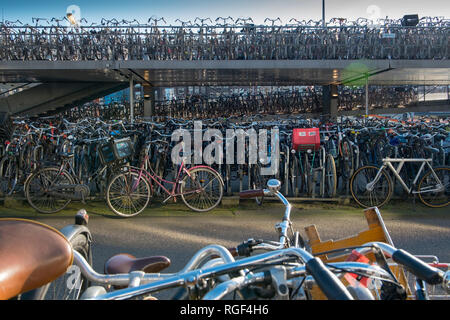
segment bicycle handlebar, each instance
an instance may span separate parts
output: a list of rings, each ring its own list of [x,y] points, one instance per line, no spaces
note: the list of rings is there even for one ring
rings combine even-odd
[[[409,253],[401,249],[397,249],[392,255],[392,259],[399,264],[403,265],[411,272],[416,276],[431,285],[442,284],[444,280],[444,272],[436,268],[430,266],[421,260],[415,257]]]

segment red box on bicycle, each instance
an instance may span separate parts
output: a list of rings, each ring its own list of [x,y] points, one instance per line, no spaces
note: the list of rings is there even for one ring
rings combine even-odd
[[[305,151],[309,149],[316,151],[320,150],[320,137],[319,128],[298,128],[294,129],[293,128],[292,146],[294,150],[301,151]]]

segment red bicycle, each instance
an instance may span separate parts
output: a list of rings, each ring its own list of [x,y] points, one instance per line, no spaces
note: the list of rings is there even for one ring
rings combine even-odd
[[[153,170],[148,151],[150,144],[148,144],[145,150],[144,158],[139,168],[131,166],[124,167],[121,172],[117,174],[111,179],[106,192],[106,201],[111,210],[116,214],[123,217],[132,217],[142,212],[148,205],[154,193],[154,189],[153,181],[168,197],[162,202],[165,203],[171,199],[180,196],[187,207],[194,211],[201,212],[209,211],[217,207],[221,201],[223,196],[223,180],[219,173],[209,166],[202,165],[186,168],[184,160],[180,164],[175,177],[175,181],[171,181],[164,179]]]

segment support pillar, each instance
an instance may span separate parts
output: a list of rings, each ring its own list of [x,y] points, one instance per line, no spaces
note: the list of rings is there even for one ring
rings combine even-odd
[[[130,122],[133,123],[134,121],[134,106],[135,108],[134,101],[134,83],[133,76],[130,77],[130,81],[129,90],[130,90],[129,94],[130,112]]]
[[[337,116],[338,100],[338,95],[337,86],[335,85],[328,85],[322,87],[322,98],[323,108],[322,115],[324,119],[335,120],[336,120]]]
[[[369,90],[368,81],[368,77],[366,77],[365,90],[365,112],[366,118],[368,117],[369,113]]]
[[[144,86],[144,117],[151,117],[155,115],[155,88],[150,86]]]

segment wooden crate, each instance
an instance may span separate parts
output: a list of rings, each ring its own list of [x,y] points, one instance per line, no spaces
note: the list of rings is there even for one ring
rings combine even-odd
[[[320,253],[342,248],[359,246],[369,242],[382,242],[393,245],[392,239],[390,237],[378,208],[376,206],[363,211],[368,224],[368,229],[361,232],[355,235],[337,240],[332,240],[322,241],[315,225],[312,225],[305,228],[305,231],[309,241],[310,246],[314,255],[319,254],[318,257],[321,258],[324,263],[344,261],[348,258],[348,254],[337,256],[330,256],[326,254],[320,254]],[[390,264],[390,269],[397,278],[406,289],[408,296],[412,295],[411,294],[403,268],[395,264]],[[314,300],[325,300],[326,298],[318,287],[314,286],[311,291]],[[372,262],[375,259],[373,254],[368,254],[366,255]],[[346,280],[342,278],[342,280],[346,286],[348,284]]]

